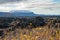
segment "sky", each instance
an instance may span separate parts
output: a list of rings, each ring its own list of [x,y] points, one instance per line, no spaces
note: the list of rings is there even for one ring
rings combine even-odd
[[[36,14],[51,15],[60,15],[60,0],[0,0],[0,12],[8,12],[14,10],[28,10],[34,12]]]

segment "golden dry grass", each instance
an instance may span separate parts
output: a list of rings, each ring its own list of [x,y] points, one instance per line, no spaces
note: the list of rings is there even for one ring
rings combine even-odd
[[[0,40],[60,40],[60,29],[49,29],[45,27],[41,28],[42,27],[36,27],[38,28],[26,29],[22,29],[18,28],[14,31],[9,31],[7,32],[6,30],[5,35],[2,39],[1,37]]]

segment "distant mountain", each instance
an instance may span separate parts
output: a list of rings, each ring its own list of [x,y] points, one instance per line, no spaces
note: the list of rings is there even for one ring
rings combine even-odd
[[[25,16],[35,16],[37,15],[33,13],[33,12],[25,10],[14,10],[16,11],[4,12],[0,12],[0,17],[14,17]]]
[[[11,13],[15,16],[35,16],[37,15],[33,13],[33,12],[25,10],[14,10],[16,11],[11,11]]]
[[[8,12],[0,12],[0,17],[9,17],[13,15]]]
[[[33,12],[26,10],[13,10],[9,12],[0,12],[0,17],[15,17],[26,16],[36,16],[47,17],[60,17],[60,15],[46,15],[34,14]]]

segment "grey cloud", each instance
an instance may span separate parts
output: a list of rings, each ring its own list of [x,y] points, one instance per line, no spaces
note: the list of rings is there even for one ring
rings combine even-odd
[[[28,0],[0,0],[0,4],[6,3],[15,2],[27,1]]]

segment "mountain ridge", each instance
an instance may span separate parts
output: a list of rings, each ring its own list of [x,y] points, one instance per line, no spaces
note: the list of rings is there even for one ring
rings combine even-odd
[[[27,10],[23,11],[25,10],[19,10],[21,11],[16,11],[4,12],[0,12],[0,17],[14,17],[25,16],[36,16],[36,14],[34,14],[34,13],[30,11],[25,11]]]

